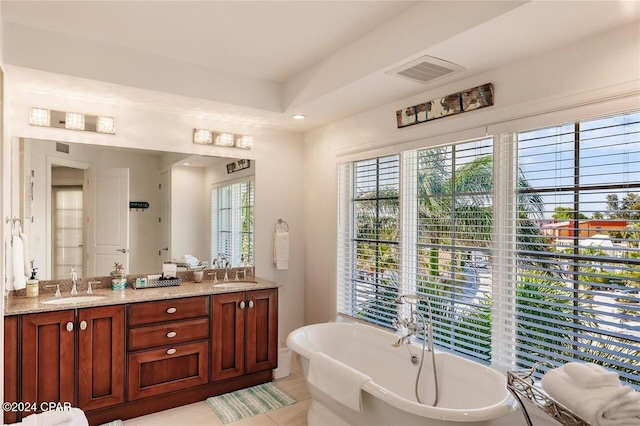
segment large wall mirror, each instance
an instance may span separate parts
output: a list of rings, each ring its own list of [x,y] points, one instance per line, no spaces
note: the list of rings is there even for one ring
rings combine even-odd
[[[233,267],[253,264],[253,199],[255,163],[247,160],[176,153],[20,138],[14,138],[12,143],[19,156],[12,174],[14,189],[18,192],[17,207],[25,236],[29,259],[34,261],[40,279],[67,279],[72,266],[81,277],[108,275],[116,262],[122,263],[129,274],[146,274],[160,272],[162,263],[169,261],[190,262],[196,259],[209,263],[222,252]]]

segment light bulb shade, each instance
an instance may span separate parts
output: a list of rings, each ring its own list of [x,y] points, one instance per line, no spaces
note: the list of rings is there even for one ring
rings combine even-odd
[[[73,130],[85,130],[85,125],[84,114],[71,112],[67,112],[65,122],[65,128]]]
[[[239,135],[236,140],[235,146],[238,148],[245,149],[251,149],[253,146],[253,138],[252,136],[244,135]]]
[[[215,139],[214,144],[220,146],[226,146],[224,147],[234,146],[234,135],[229,133],[220,133]]]
[[[100,133],[115,134],[115,120],[113,117],[103,116],[98,116],[96,127],[96,131]]]
[[[30,125],[36,126],[40,126],[49,127],[50,125],[50,110],[41,108],[31,108],[30,119]]]
[[[194,129],[193,140],[194,143],[201,144],[211,144],[212,142],[212,135],[211,131],[203,129]]]

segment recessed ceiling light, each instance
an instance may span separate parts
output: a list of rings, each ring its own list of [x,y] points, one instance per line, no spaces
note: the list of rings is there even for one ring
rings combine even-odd
[[[292,118],[297,120],[301,120],[306,118],[306,116],[302,114],[296,114],[292,116]]]
[[[183,162],[185,163],[181,163],[185,166],[188,166],[192,164],[188,162]]]

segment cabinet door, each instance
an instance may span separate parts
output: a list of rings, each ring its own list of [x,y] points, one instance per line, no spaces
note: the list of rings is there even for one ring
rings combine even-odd
[[[4,318],[4,401],[9,402],[19,402],[18,391],[18,316],[9,316]],[[18,419],[17,412],[13,411],[4,411],[4,424],[16,423]]]
[[[124,369],[125,363],[124,340],[124,307],[120,305],[82,309],[78,311],[78,407],[86,411],[124,403]]]
[[[277,368],[278,342],[278,312],[277,289],[267,289],[247,292],[246,341],[247,373],[250,373]]]
[[[74,357],[75,349],[74,310],[24,315],[21,319],[21,345],[22,349],[21,360],[21,401],[31,403],[54,402],[67,402],[74,405]],[[23,413],[27,415],[32,413]]]
[[[245,308],[240,307],[245,305],[244,292],[213,295],[212,300],[212,350],[213,354],[212,369],[212,381],[222,380],[243,375],[244,371]]]

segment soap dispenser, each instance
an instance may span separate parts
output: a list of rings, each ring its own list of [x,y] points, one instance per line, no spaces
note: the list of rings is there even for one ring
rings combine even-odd
[[[30,278],[26,282],[26,293],[27,297],[38,297],[39,293],[39,281],[36,275],[37,268],[33,267],[35,261],[31,261],[32,270]]]

